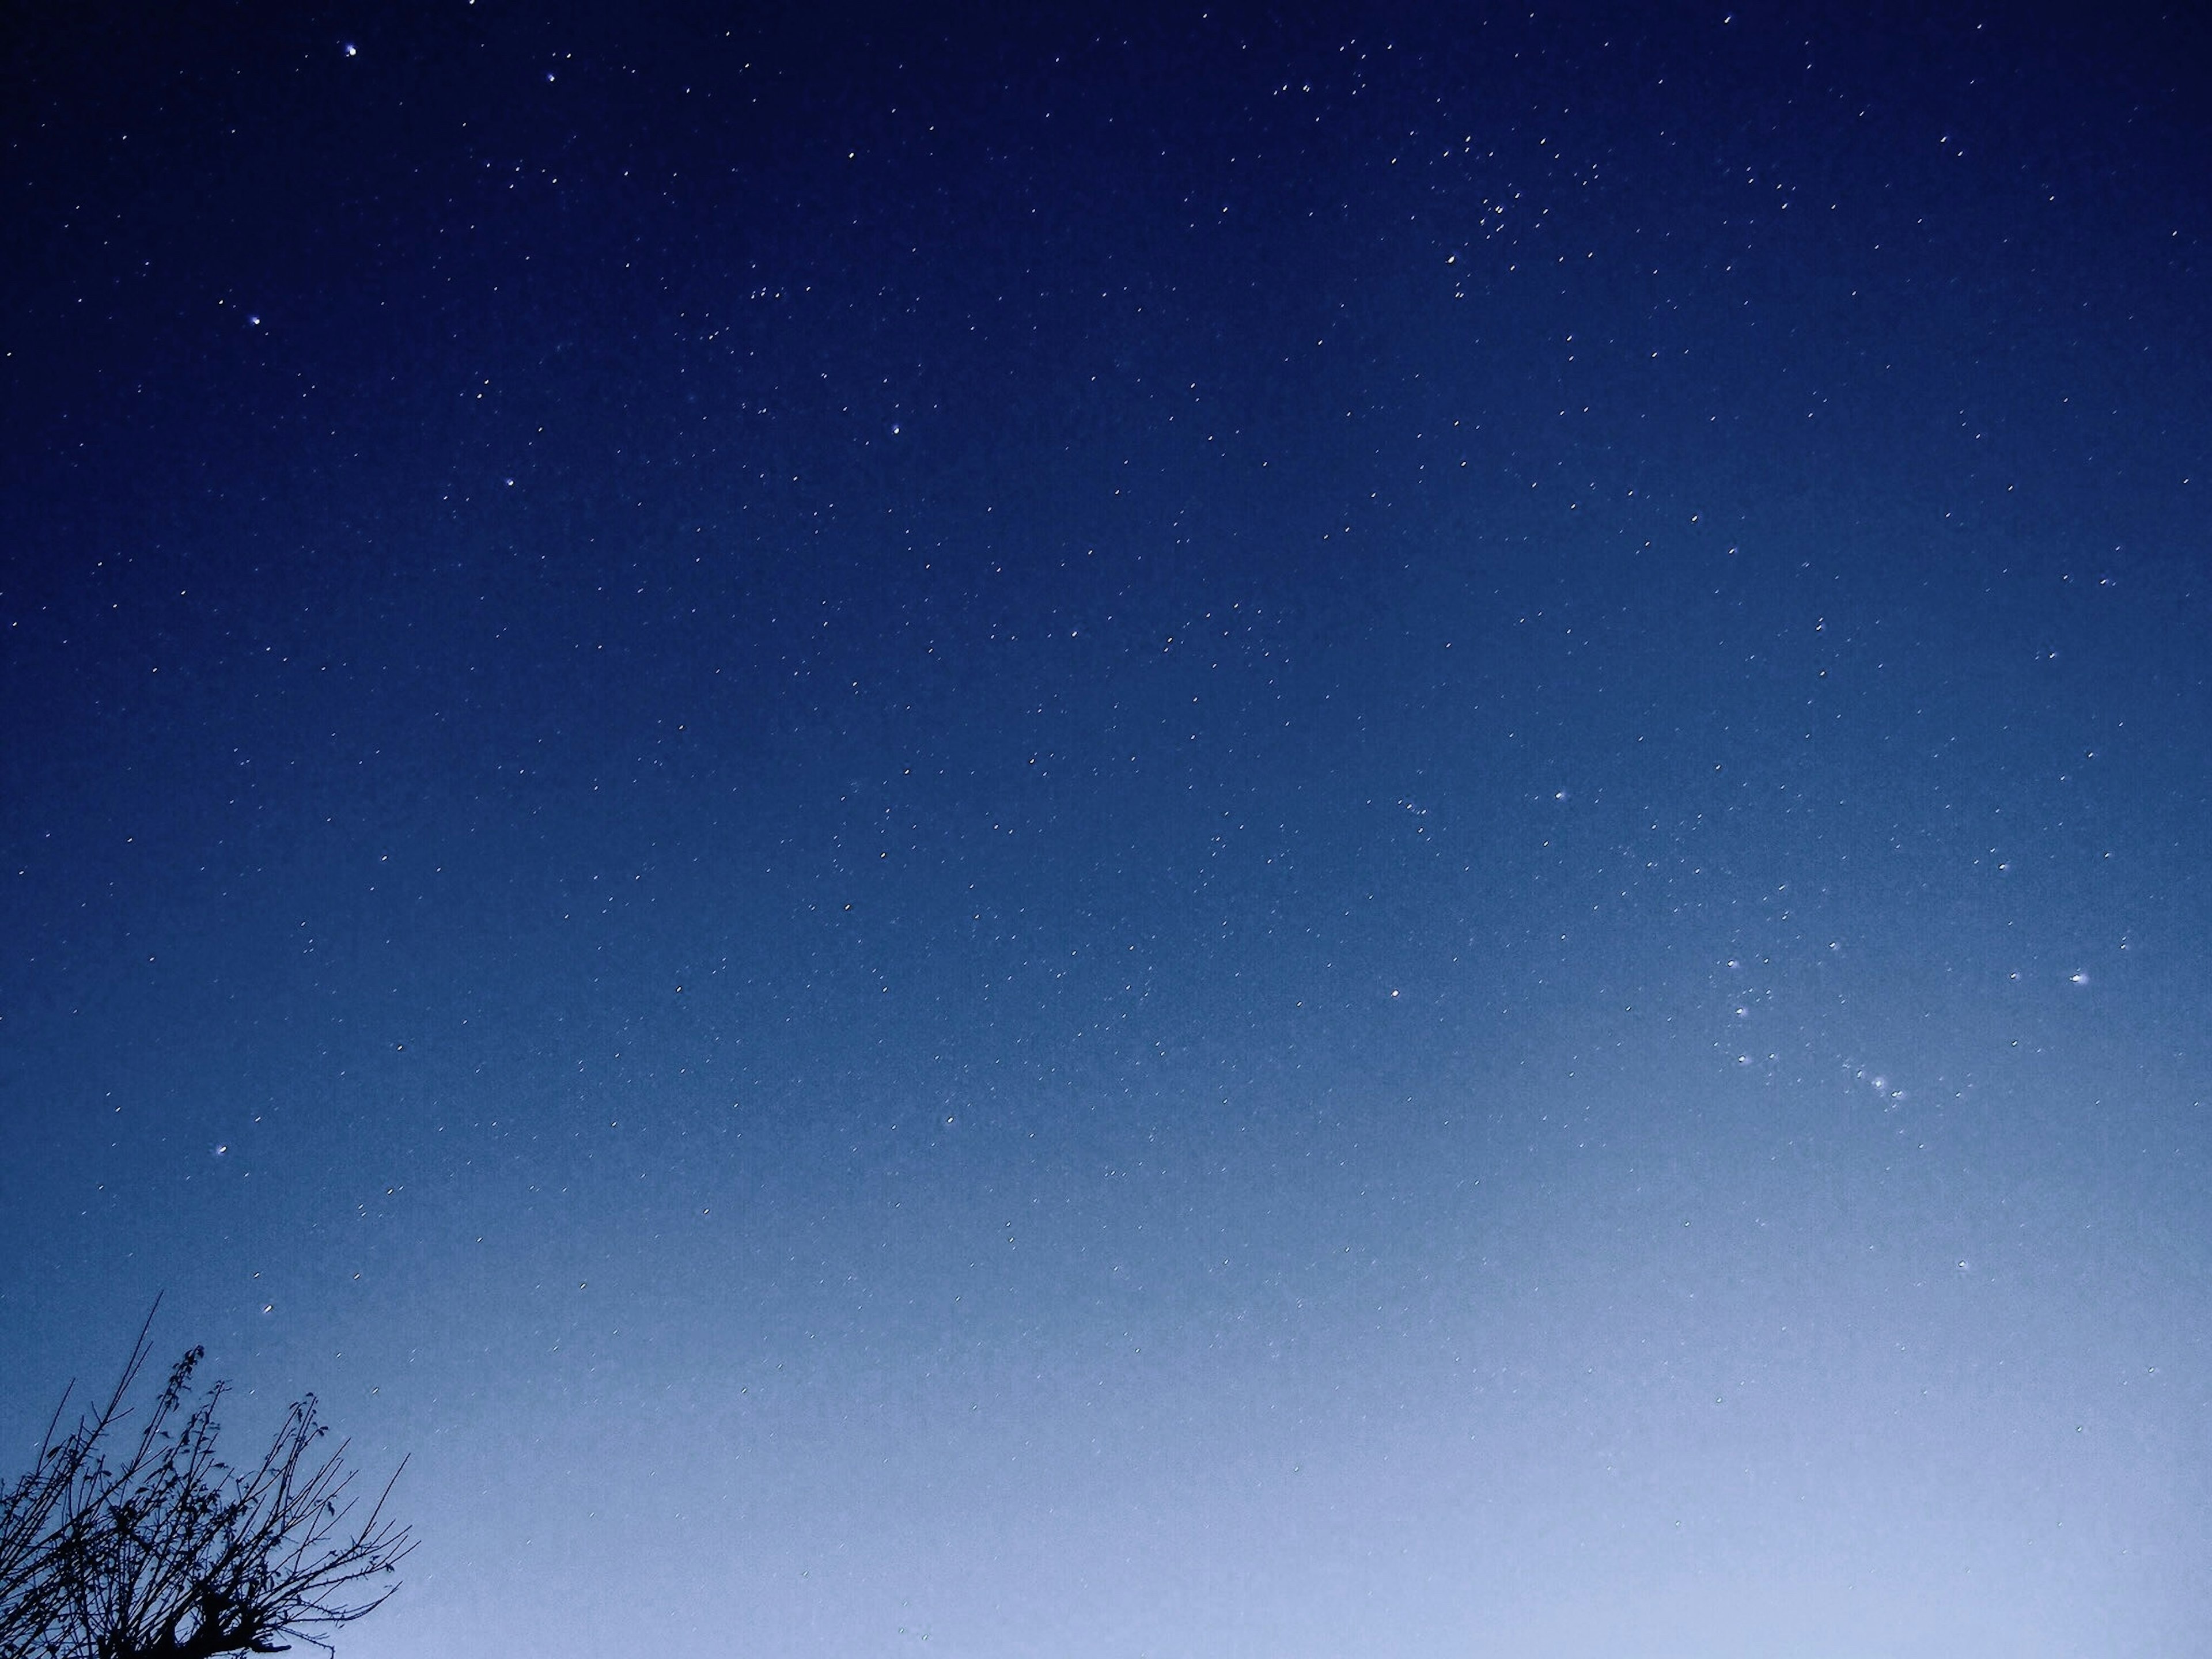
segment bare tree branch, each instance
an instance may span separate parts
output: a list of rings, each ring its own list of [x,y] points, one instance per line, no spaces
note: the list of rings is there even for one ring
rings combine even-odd
[[[100,1448],[127,1413],[125,1401],[150,1352],[149,1333],[161,1299],[155,1298],[115,1385],[105,1403],[89,1417],[82,1418],[67,1435],[56,1438],[75,1385],[66,1389],[50,1419],[31,1470],[0,1494],[0,1659],[34,1651],[58,1601],[58,1588],[49,1571],[67,1510],[65,1501],[100,1477],[127,1480],[134,1468],[106,1472],[100,1462]]]
[[[216,1656],[283,1651],[296,1639],[331,1652],[330,1632],[378,1608],[397,1587],[395,1570],[413,1547],[408,1528],[386,1517],[390,1481],[361,1516],[345,1442],[329,1450],[313,1395],[295,1403],[256,1466],[237,1469],[217,1457],[217,1412],[227,1389],[219,1382],[193,1398],[191,1380],[203,1351],[191,1350],[173,1370],[135,1442],[111,1465],[105,1452],[146,1355],[144,1333],[109,1404],[58,1443],[50,1432],[38,1466],[5,1495],[0,1524],[0,1659],[216,1659]]]

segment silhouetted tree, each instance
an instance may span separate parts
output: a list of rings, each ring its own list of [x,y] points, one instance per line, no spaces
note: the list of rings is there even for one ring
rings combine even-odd
[[[295,1402],[257,1464],[233,1467],[216,1455],[222,1382],[194,1396],[191,1380],[204,1352],[195,1347],[174,1366],[136,1437],[116,1443],[148,1351],[143,1333],[106,1404],[58,1438],[63,1412],[56,1412],[33,1468],[0,1496],[0,1659],[196,1659],[283,1651],[295,1639],[332,1652],[327,1633],[376,1609],[398,1587],[393,1571],[413,1547],[408,1529],[384,1516],[390,1481],[358,1523],[344,1443],[327,1450],[313,1395]]]

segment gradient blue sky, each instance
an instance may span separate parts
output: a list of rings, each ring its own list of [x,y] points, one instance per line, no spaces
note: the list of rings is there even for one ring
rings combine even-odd
[[[1342,9],[1318,22],[1196,7],[1088,16],[453,4],[48,13],[4,27],[0,422],[0,1431],[21,1463],[64,1382],[106,1376],[157,1291],[159,1348],[207,1342],[242,1442],[313,1389],[422,1534],[402,1595],[339,1644],[347,1659],[476,1656],[2195,1655],[2212,1626],[2212,885],[2207,32],[2148,10],[1621,11]]]

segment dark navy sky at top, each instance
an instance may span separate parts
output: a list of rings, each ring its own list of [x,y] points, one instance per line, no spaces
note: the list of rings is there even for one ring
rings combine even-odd
[[[689,1340],[714,1279],[870,1353],[931,1342],[958,1275],[1006,1329],[1081,1328],[1098,1314],[1085,1252],[1107,1236],[1181,1308],[1296,1277],[1313,1212],[1368,1241],[1400,1291],[1440,1269],[1420,1238],[1480,1177],[1523,1195],[1571,1189],[1592,1144],[1719,1200],[1786,1145],[1899,1224],[1982,1228],[1972,1177],[1892,1177],[1868,1072],[1887,1071],[1951,1170],[2049,1168],[2156,1221],[2157,1249],[2195,1263],[2208,972],[2206,50],[2202,24],[1978,10],[1808,23],[1750,7],[1594,21],[1365,10],[1318,25],[1188,9],[1111,22],[884,21],[811,9],[766,27],[642,9],[484,5],[143,17],[109,9],[6,26],[0,455],[0,1324],[7,1413],[27,1413],[167,1285],[187,1322],[273,1389],[320,1386],[341,1350],[387,1356],[504,1319],[617,1356],[622,1321],[547,1288],[605,1275],[659,1343]],[[1022,1265],[975,1267],[1020,1209],[1075,1218]],[[2152,1103],[2118,1126],[2075,1108],[2119,1078]]]

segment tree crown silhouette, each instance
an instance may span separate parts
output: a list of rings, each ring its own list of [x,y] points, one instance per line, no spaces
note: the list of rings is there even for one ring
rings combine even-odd
[[[332,1653],[330,1633],[378,1608],[397,1588],[396,1567],[414,1548],[410,1529],[385,1515],[392,1480],[362,1511],[344,1441],[330,1447],[313,1395],[295,1401],[258,1461],[234,1466],[217,1455],[217,1412],[228,1389],[221,1382],[196,1391],[193,1380],[204,1351],[195,1346],[173,1367],[134,1437],[125,1432],[131,1395],[149,1353],[143,1329],[113,1391],[63,1433],[68,1396],[52,1419],[32,1469],[0,1493],[0,1659],[217,1659],[218,1656],[283,1652],[296,1640]]]

